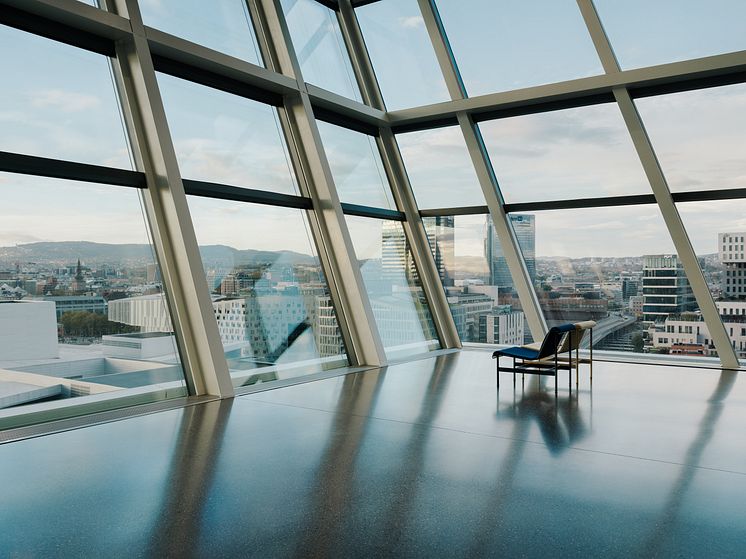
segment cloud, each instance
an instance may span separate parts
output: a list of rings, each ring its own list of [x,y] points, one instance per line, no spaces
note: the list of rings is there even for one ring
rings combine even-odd
[[[57,89],[40,90],[31,95],[31,105],[38,108],[55,108],[68,113],[85,111],[100,106],[101,102],[97,96]]]
[[[424,19],[420,16],[409,16],[407,17],[401,17],[397,18],[398,22],[403,28],[408,29],[415,28],[420,26],[424,26]]]

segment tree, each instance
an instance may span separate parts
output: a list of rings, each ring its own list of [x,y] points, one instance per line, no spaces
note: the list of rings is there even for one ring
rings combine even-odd
[[[634,333],[631,338],[631,342],[633,346],[634,351],[639,353],[643,352],[643,345],[644,347],[643,337],[641,333]]]

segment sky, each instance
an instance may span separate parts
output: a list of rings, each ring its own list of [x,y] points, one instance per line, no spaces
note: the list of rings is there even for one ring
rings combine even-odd
[[[14,55],[0,57],[0,72],[8,78],[0,89],[0,150],[131,169],[131,163],[107,60],[102,56],[0,26],[0,51]],[[615,104],[611,104],[497,120],[479,124],[506,202],[647,193],[651,192]],[[469,21],[457,0],[438,0],[438,6],[469,91],[476,94],[598,73],[599,68],[574,0],[502,3],[473,0],[484,16]],[[159,74],[159,81],[182,176],[297,195],[298,185],[273,107]],[[746,187],[746,88],[745,84],[637,100],[638,107],[672,191]],[[39,240],[86,240],[102,242],[144,242],[147,232],[137,191],[1,173],[0,246]],[[738,24],[746,15],[746,2],[715,0],[702,9],[699,2],[596,1],[623,68],[628,68],[745,48],[746,42]],[[414,0],[383,0],[356,11],[389,109],[442,101],[449,98]],[[634,256],[671,246],[657,209],[637,207],[584,211],[537,212],[537,256]],[[485,204],[459,129],[444,128],[399,135],[400,147],[418,203],[424,208]],[[302,211],[189,199],[199,242],[269,250],[312,251],[306,219]],[[199,1],[140,0],[146,24],[259,64],[260,60],[241,0],[220,0],[208,9]],[[282,0],[307,82],[359,99],[336,23],[327,10],[311,0]],[[341,201],[394,207],[374,141],[363,135],[320,122],[319,126]],[[715,252],[717,232],[746,230],[741,201],[678,205],[696,251]],[[463,254],[482,254],[482,234],[463,227]],[[571,230],[580,224],[588,232],[580,242]],[[375,238],[379,229],[368,223],[364,237]],[[666,33],[653,32],[656,24]]]

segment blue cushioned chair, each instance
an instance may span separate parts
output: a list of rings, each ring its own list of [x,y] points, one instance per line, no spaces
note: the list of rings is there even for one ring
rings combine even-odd
[[[524,373],[555,376],[555,395],[557,391],[557,374],[560,369],[568,369],[570,373],[570,391],[571,389],[571,374],[572,366],[571,353],[574,346],[572,336],[577,336],[575,324],[569,323],[550,328],[539,349],[529,346],[515,346],[503,349],[497,350],[492,354],[492,358],[497,360],[497,385],[499,389],[499,375],[500,371],[513,373],[515,382],[515,373]],[[513,367],[500,367],[499,358],[502,356],[512,357],[513,361]],[[559,362],[558,356],[563,346],[568,348],[568,361]],[[568,343],[563,343],[569,337]]]

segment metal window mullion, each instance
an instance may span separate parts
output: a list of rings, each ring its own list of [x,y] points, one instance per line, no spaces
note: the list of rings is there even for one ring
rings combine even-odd
[[[439,272],[435,263],[425,228],[420,215],[395,136],[389,127],[380,127],[376,140],[383,164],[397,208],[405,214],[405,220],[402,224],[407,242],[426,298],[441,345],[445,348],[461,348],[461,342],[453,319]],[[340,0],[338,16],[340,26],[365,103],[381,110],[386,110],[383,98],[356,16],[349,0]]]
[[[711,293],[671,193],[654,149],[639,113],[627,88],[620,87],[613,90],[614,97],[619,107],[636,151],[640,160],[689,283],[724,368],[735,369],[739,368],[738,359]],[[592,0],[577,0],[580,9],[591,37],[607,74],[617,73],[621,70],[612,47]]]
[[[147,186],[142,197],[151,230],[169,307],[190,394],[231,397],[234,393],[219,333],[183,186],[138,6],[135,0],[113,0],[109,7],[131,18],[134,36],[117,42],[114,72],[138,171],[145,172]]]
[[[480,132],[470,114],[463,110],[455,113],[476,173],[510,272],[532,335],[536,339],[543,339],[548,329],[533,285],[508,215],[505,211],[502,197],[499,186]],[[435,5],[434,0],[418,0],[421,13],[444,78],[452,99],[451,103],[456,103],[466,98],[466,90]]]
[[[299,90],[297,94],[286,95],[283,109],[280,114],[303,194],[311,199],[314,209],[308,212],[311,229],[336,312],[337,318],[350,360],[353,365],[384,366],[387,362],[384,349],[350,235],[323,146],[309,97],[282,10],[278,0],[247,0],[260,40],[260,45],[267,63],[275,70],[297,79]]]
[[[461,112],[458,116],[459,124],[488,207],[502,250],[531,333],[536,341],[544,338],[548,329],[543,313],[509,217],[505,210],[498,184],[490,163],[488,154],[479,130],[469,115]]]
[[[735,369],[739,367],[738,360],[725,327],[722,321],[698,260],[667,184],[666,180],[639,114],[627,90],[619,88],[614,93],[636,150],[649,181],[660,210],[698,305],[724,368]]]

